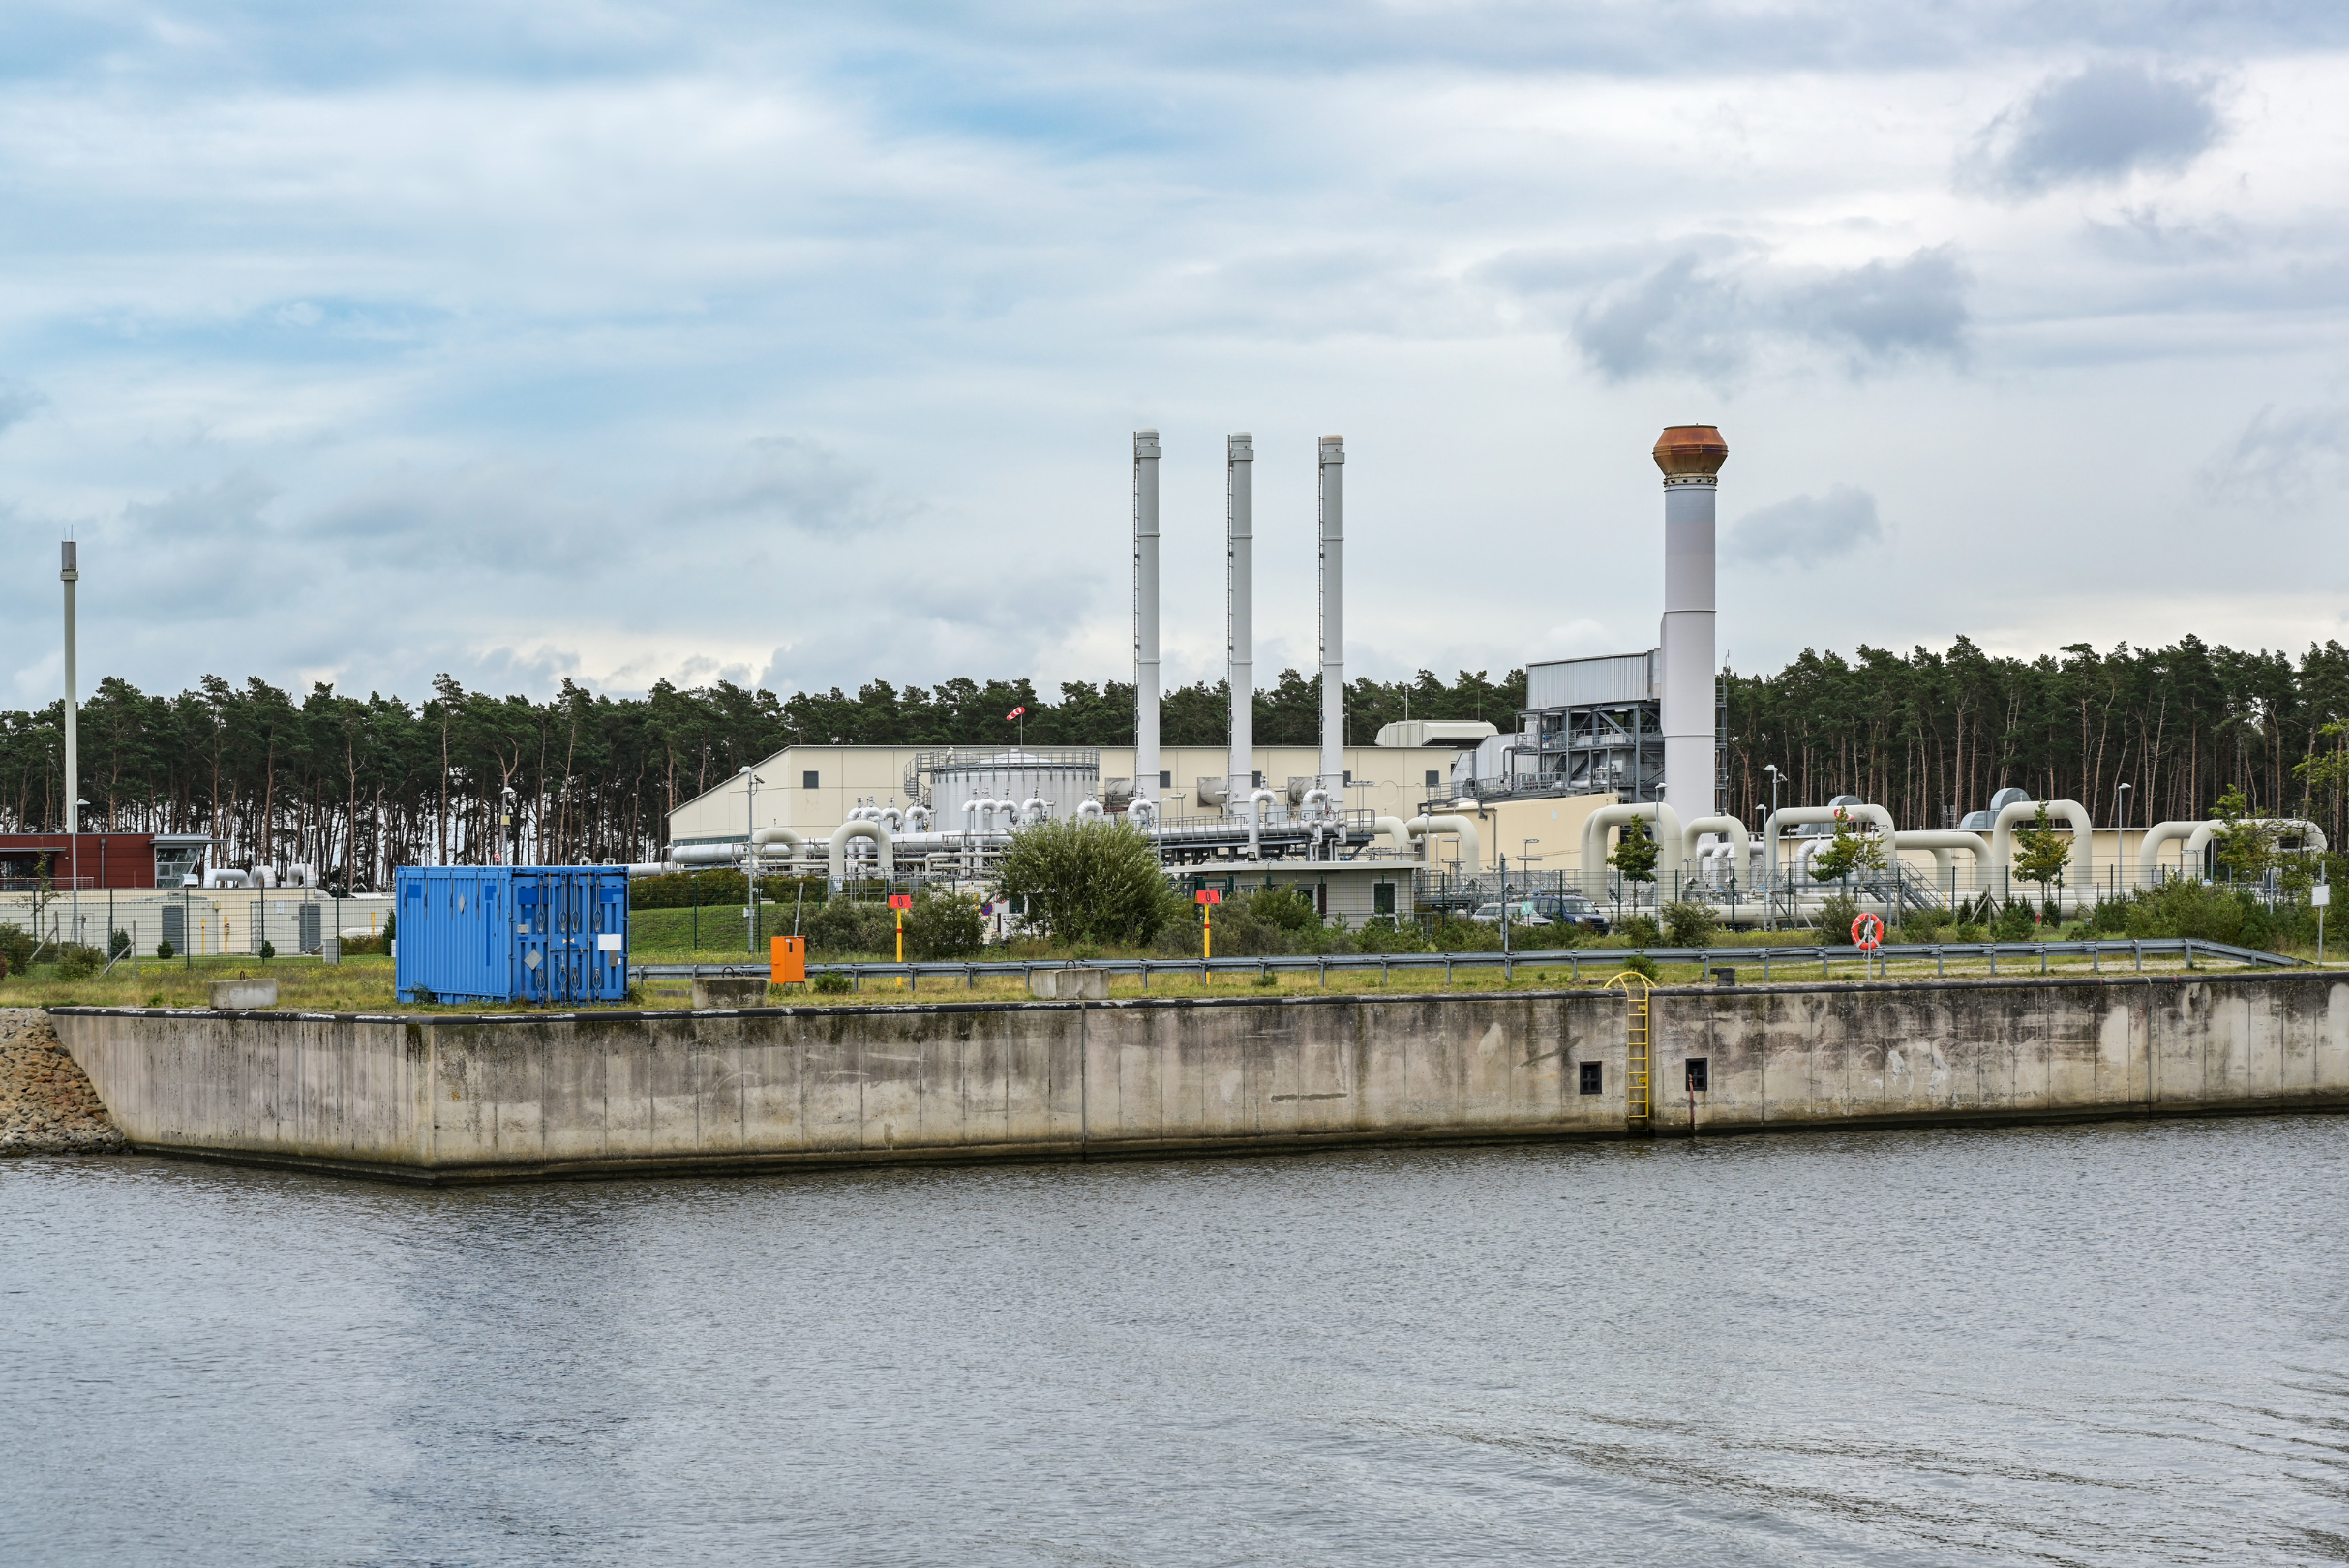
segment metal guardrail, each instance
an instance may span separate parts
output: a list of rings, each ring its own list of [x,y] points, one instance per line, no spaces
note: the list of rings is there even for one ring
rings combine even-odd
[[[809,963],[806,973],[846,975],[859,989],[865,979],[906,979],[916,988],[923,979],[964,980],[969,990],[983,977],[1023,977],[1036,970],[1091,969],[1113,975],[1139,975],[1147,990],[1154,977],[1201,978],[1211,974],[1315,974],[1326,986],[1331,974],[1378,970],[1384,981],[1395,971],[1443,969],[1450,984],[1455,969],[1502,969],[1508,981],[1518,966],[1567,967],[1573,983],[1587,963],[1603,974],[1615,974],[1637,952],[1660,964],[1700,964],[1710,969],[1761,966],[1768,982],[1775,961],[1793,970],[1819,967],[1819,978],[1829,979],[1832,965],[1862,965],[1865,977],[1895,959],[1935,959],[1940,978],[1948,962],[1982,961],[1993,976],[2004,958],[2035,960],[2046,974],[2050,957],[2090,956],[2096,974],[2102,956],[2129,957],[2136,973],[2151,958],[2177,956],[2191,966],[2201,956],[2220,963],[2273,967],[2307,966],[2309,961],[2199,939],[2121,939],[2101,941],[1889,945],[1871,954],[1853,948],[1810,945],[1719,950],[1691,948],[1590,949],[1477,952],[1307,955],[1221,958],[1047,960],[981,962]],[[769,972],[766,964],[647,964],[630,965],[630,980],[761,976]]]

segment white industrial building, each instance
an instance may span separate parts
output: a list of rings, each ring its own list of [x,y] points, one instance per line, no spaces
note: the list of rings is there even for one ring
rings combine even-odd
[[[1316,746],[1260,746],[1252,734],[1253,440],[1245,433],[1227,437],[1225,530],[1229,740],[1222,748],[1160,745],[1160,447],[1157,432],[1137,432],[1132,449],[1135,744],[1117,748],[791,746],[675,810],[666,868],[758,859],[765,867],[823,866],[829,876],[981,878],[1018,827],[1044,820],[1120,817],[1155,840],[1164,864],[1195,886],[1312,885],[1317,906],[1355,920],[1437,896],[1453,904],[1499,891],[1497,880],[1578,890],[1623,904],[1684,896],[1716,902],[1734,923],[1801,917],[1827,893],[1803,873],[1842,819],[1875,834],[1889,864],[1860,890],[1893,905],[2008,891],[2012,835],[2036,807],[2012,791],[1957,829],[1898,832],[1885,808],[1853,799],[1780,805],[1760,827],[1723,815],[1714,551],[1716,480],[1729,449],[1714,426],[1670,426],[1651,452],[1664,480],[1663,607],[1657,647],[1622,656],[1530,662],[1527,700],[1514,729],[1427,721],[1384,727],[1373,746],[1343,745],[1343,442],[1330,436],[1317,442],[1318,631],[1323,706]],[[2078,845],[2068,903],[2202,855],[2212,825],[2168,823],[2101,844],[2080,804],[2054,800],[2046,806]],[[1657,881],[1624,888],[1606,864],[1619,834],[1638,820],[1661,842]],[[2280,824],[2307,844],[2325,847],[2311,824]]]

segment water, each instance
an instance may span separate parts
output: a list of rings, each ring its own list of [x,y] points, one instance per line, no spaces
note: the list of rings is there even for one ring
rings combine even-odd
[[[12,1563],[458,1564],[2341,1563],[2346,1548],[2346,1124],[2333,1118],[2129,1126],[1778,1136],[1654,1145],[1372,1152],[1276,1160],[827,1173],[769,1179],[635,1181],[437,1192],[131,1159],[0,1163],[0,1560]]]

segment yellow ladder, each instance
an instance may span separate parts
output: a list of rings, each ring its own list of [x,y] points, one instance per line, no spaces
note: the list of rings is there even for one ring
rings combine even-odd
[[[1627,999],[1627,1119],[1630,1125],[1647,1127],[1651,1122],[1650,1000],[1651,982],[1643,976],[1629,969],[1609,980],[1607,988],[1623,988]]]

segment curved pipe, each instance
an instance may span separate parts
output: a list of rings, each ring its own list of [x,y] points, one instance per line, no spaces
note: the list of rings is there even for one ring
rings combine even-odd
[[[1890,814],[1882,806],[1866,803],[1856,803],[1843,807],[1788,807],[1767,817],[1764,831],[1765,872],[1768,881],[1777,883],[1779,872],[1779,851],[1782,829],[1785,826],[1810,824],[1835,824],[1842,809],[1848,820],[1874,823],[1891,851],[1896,830]]]
[[[1662,844],[1680,844],[1682,833],[1678,815],[1668,804],[1662,803],[1624,803],[1600,807],[1585,818],[1580,862],[1584,878],[1597,878],[1607,871],[1607,832],[1613,828],[1620,828],[1637,820],[1652,823],[1652,830]]]
[[[1374,818],[1375,832],[1386,833],[1398,852],[1409,858],[1414,854],[1415,848],[1410,830],[1404,821],[1393,816],[1380,815]]]
[[[1413,836],[1422,839],[1425,863],[1436,863],[1427,859],[1430,850],[1429,835],[1436,833],[1454,833],[1462,843],[1464,852],[1462,863],[1474,872],[1482,868],[1482,841],[1476,824],[1468,817],[1447,814],[1432,816],[1416,816],[1404,824],[1406,831]]]
[[[1017,825],[1028,825],[1050,820],[1051,808],[1044,799],[1032,796],[1020,805]]]
[[[1980,833],[1953,829],[1898,830],[1892,837],[1895,850],[1925,849],[1933,853],[1939,877],[1947,874],[1951,868],[1951,851],[1964,849],[1970,851],[1975,858],[1979,888],[1990,886],[1997,865],[1991,846]]]
[[[2147,829],[2137,854],[2137,867],[2144,884],[2156,869],[2162,845],[2179,838],[2188,841],[2183,853],[2202,867],[2202,858],[2220,825],[2210,819],[2202,821],[2167,821]],[[2325,833],[2317,825],[2302,819],[2258,819],[2275,830],[2294,829],[2309,841],[2307,847],[2324,853],[2329,847]]]
[[[1331,792],[1319,786],[1307,790],[1301,799],[1301,811],[1303,816],[1310,820],[1318,820],[1327,815],[1335,815]]]
[[[1275,794],[1271,789],[1257,788],[1250,796],[1250,813],[1248,826],[1250,858],[1254,860],[1260,857],[1260,833],[1276,801]]]
[[[1080,803],[1075,814],[1079,821],[1101,821],[1104,815],[1104,809],[1100,801],[1092,798]]]
[[[862,821],[846,821],[831,833],[829,845],[829,879],[835,888],[846,880],[847,848],[852,838],[865,838],[875,842],[879,872],[887,879],[895,875],[895,861],[891,837],[879,822]]]
[[[934,815],[932,807],[918,804],[909,806],[905,813],[905,825],[908,829],[918,831],[927,831],[933,827]]]
[[[1737,852],[1744,852],[1748,848],[1747,829],[1738,819],[1725,814],[1696,817],[1682,829],[1680,835],[1681,860],[1686,863],[1699,859],[1698,840],[1702,834],[1710,832],[1722,835],[1728,848],[1735,846]],[[1738,863],[1745,864],[1745,854],[1739,853]]]
[[[224,868],[209,870],[205,873],[202,887],[208,890],[217,889],[243,889],[250,886],[245,872]]]
[[[2018,801],[2003,808],[1996,817],[1991,831],[1991,849],[1995,872],[2005,878],[2013,873],[2012,827],[2017,823],[2034,821],[2039,807],[2046,807],[2051,816],[2064,819],[2072,829],[2073,835],[2067,870],[2077,875],[2068,879],[2087,884],[2092,874],[2093,826],[2088,811],[2078,802],[2068,799],[2053,799],[2045,801]]]
[[[1125,811],[1125,818],[1131,825],[1147,830],[1158,826],[1159,811],[1157,801],[1140,798],[1131,800]]]
[[[875,818],[892,834],[902,833],[906,826],[903,814],[896,806],[882,809]]]

